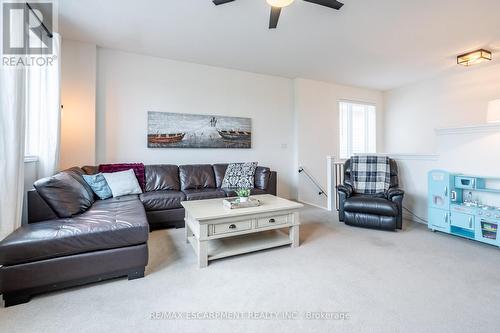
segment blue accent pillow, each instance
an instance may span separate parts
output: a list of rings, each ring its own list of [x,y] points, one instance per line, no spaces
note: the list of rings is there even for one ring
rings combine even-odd
[[[82,175],[85,181],[92,189],[95,194],[102,200],[112,197],[112,192],[105,178],[102,173],[97,173],[99,174],[91,175]]]

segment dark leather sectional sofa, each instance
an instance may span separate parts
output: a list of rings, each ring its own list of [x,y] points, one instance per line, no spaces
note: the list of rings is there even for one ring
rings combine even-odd
[[[75,167],[35,182],[35,190],[28,192],[28,224],[21,227],[0,242],[0,291],[7,306],[28,302],[32,295],[54,290],[125,276],[131,279],[143,277],[148,260],[148,233],[151,227],[184,227],[184,211],[180,201],[228,197],[235,195],[234,189],[220,187],[228,164],[209,165],[145,165],[145,190],[143,194],[98,200],[81,175],[98,173],[98,168],[89,166],[81,168]],[[276,173],[265,167],[257,167],[253,194],[276,194]]]

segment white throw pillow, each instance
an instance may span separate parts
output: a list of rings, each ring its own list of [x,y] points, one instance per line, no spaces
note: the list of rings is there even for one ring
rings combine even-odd
[[[125,171],[110,173],[103,173],[104,178],[105,178],[107,183],[111,190],[114,198],[115,197],[132,194],[141,194],[142,192],[139,184],[133,169],[130,169]]]

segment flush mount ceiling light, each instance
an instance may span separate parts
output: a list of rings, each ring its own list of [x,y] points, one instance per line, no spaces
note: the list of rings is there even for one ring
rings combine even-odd
[[[484,49],[480,49],[475,51],[464,54],[457,57],[457,64],[465,66],[469,66],[492,60],[492,52]]]

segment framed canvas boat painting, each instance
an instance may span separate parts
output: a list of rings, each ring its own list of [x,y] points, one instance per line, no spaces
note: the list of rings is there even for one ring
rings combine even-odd
[[[148,133],[147,138],[148,144],[148,148],[238,148],[240,149],[251,148],[252,130],[251,118],[189,114],[162,112],[148,111]]]

